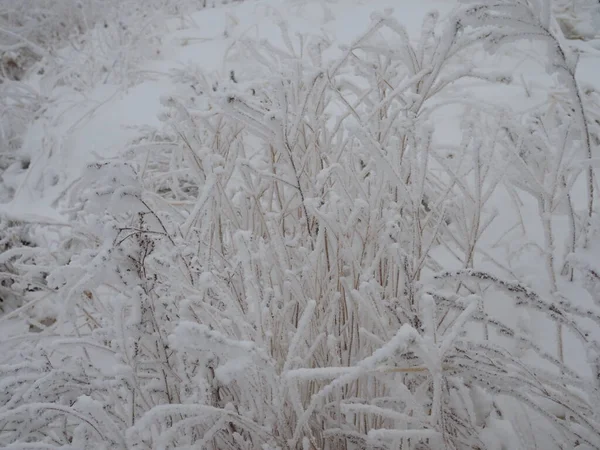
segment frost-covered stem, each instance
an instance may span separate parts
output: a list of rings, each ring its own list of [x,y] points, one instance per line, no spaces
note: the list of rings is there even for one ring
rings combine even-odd
[[[566,196],[567,205],[569,210],[569,225],[570,239],[568,253],[574,252],[576,247],[576,231],[575,214],[572,202],[570,193],[567,191]],[[569,275],[569,281],[573,282],[574,278],[574,268],[565,260],[565,267],[568,271]],[[563,186],[567,186],[563,176]]]
[[[479,236],[482,207],[482,188],[483,180],[481,174],[481,147],[480,143],[475,143],[474,180],[474,190],[475,188],[474,209],[470,233],[470,239],[468,246],[465,263],[463,268],[466,269],[472,267],[473,263],[475,250]]]
[[[557,290],[557,282],[554,264],[554,239],[551,218],[552,203],[547,194],[542,194],[542,195],[538,202],[538,208],[544,231],[545,245],[544,253],[547,272],[550,279],[552,292],[555,293]]]
[[[568,71],[569,88],[574,99],[574,104],[575,114],[583,135],[583,142],[588,160],[592,161],[592,152],[590,135],[588,123],[577,81],[573,71]],[[594,174],[592,164],[588,164],[586,176],[587,202],[587,215],[583,231],[583,246],[587,248],[589,237],[589,230],[594,208]]]
[[[308,212],[306,205],[306,201],[300,178],[300,174],[298,170],[294,159],[292,150],[288,144],[287,140],[285,144],[292,169],[293,170],[296,182],[296,187],[299,193],[301,201],[303,213],[307,230],[310,240],[311,250],[314,250],[314,242],[312,234]]]
[[[551,218],[552,202],[547,193],[544,193],[538,201],[539,212],[543,227],[545,243],[544,254],[547,272],[551,283],[551,291],[553,295],[558,291],[556,274],[554,260],[554,254],[555,252],[553,231]],[[556,322],[557,355],[560,362],[564,364],[564,353],[563,338],[562,323]]]

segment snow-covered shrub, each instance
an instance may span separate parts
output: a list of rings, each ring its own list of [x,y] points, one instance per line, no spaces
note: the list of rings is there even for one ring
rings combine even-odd
[[[326,36],[293,36],[282,22],[282,48],[248,39],[235,43],[224,75],[214,77],[192,66],[173,73],[180,90],[163,99],[162,129],[144,132],[129,148],[127,161],[113,160],[92,164],[69,194],[74,230],[57,254],[68,248],[73,256],[45,278],[59,309],[56,323],[38,324],[35,336],[16,336],[3,346],[1,370],[0,444],[17,448],[138,449],[196,448],[219,449],[432,449],[599,448],[598,332],[597,305],[585,305],[567,291],[587,267],[582,252],[591,250],[597,195],[589,160],[597,146],[588,127],[591,108],[581,100],[569,57],[549,29],[549,3],[497,0],[490,5],[471,6],[439,25],[436,12],[425,17],[421,39],[414,44],[388,12],[373,15],[371,27],[347,48],[332,49]],[[464,81],[474,77],[492,83],[511,83],[507,74],[480,71],[470,59],[482,47],[520,38],[537,34],[550,42],[549,69],[561,72],[566,99],[520,117],[465,96]],[[532,193],[544,238],[537,246],[545,257],[544,269],[530,272],[541,279],[532,283],[509,256],[500,262],[487,240],[502,213],[494,209],[494,200],[507,193],[515,200],[514,215],[521,216]],[[451,144],[437,132],[442,110],[450,107],[456,113],[460,142]],[[565,211],[573,224],[565,248],[557,249],[554,217]],[[583,206],[573,205],[568,196],[582,179],[587,198]],[[582,358],[575,365],[564,351],[564,343]],[[244,59],[254,61],[252,73],[237,68]],[[325,52],[338,52],[332,63],[324,63]],[[540,336],[536,321],[552,330]]]
[[[2,215],[0,219],[0,320],[5,321],[16,314],[23,306],[28,313],[21,317],[28,325],[35,326],[37,321],[53,317],[56,313],[51,303],[47,301],[53,299],[54,291],[49,289],[46,284],[46,278],[50,271],[57,265],[62,265],[68,263],[68,240],[63,248],[56,248],[56,253],[45,247],[38,233],[40,226],[15,219]],[[58,229],[55,233],[58,238],[62,234]],[[53,235],[46,232],[45,237]]]
[[[38,150],[35,144],[23,142],[25,132],[34,122],[38,125],[56,122],[56,105],[65,102],[86,102],[88,93],[100,85],[129,85],[142,77],[134,68],[143,59],[152,58],[155,54],[158,37],[166,31],[168,18],[175,17],[196,4],[190,1],[152,0],[142,2],[125,0],[13,0],[0,2],[0,204],[9,203],[23,179],[22,175],[28,168],[32,157]],[[4,241],[14,233],[24,235],[28,233],[27,226],[13,221],[10,234],[0,237]],[[21,276],[16,267],[11,266],[15,276]],[[17,302],[11,302],[13,308],[21,304]],[[24,144],[30,148],[23,149]],[[3,284],[9,283],[5,278]]]
[[[0,313],[13,310],[20,304],[20,292],[15,291],[13,287],[17,274],[10,261],[3,261],[0,265]],[[21,230],[5,219],[0,219],[0,230],[3,236],[0,240],[0,250],[3,254],[13,247],[18,246],[22,246],[22,239],[19,235]]]

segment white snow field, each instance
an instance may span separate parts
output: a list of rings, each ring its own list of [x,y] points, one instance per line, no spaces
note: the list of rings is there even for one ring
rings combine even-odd
[[[231,2],[206,0],[4,0],[0,9],[0,447],[9,449],[406,450],[572,450],[600,449],[600,4],[591,0],[255,0]]]

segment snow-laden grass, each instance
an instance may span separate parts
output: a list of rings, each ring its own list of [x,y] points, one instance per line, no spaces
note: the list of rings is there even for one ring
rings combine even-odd
[[[26,237],[10,231],[0,263],[13,295],[23,291],[20,303],[0,317],[4,337],[0,362],[0,443],[9,448],[212,449],[433,449],[600,448],[599,415],[600,331],[597,202],[598,92],[578,80],[578,60],[545,1],[482,1],[451,11],[448,2],[425,5],[444,8],[442,14],[417,8],[384,9],[386,3],[353,6],[326,2],[255,2],[172,18],[136,40],[146,60],[130,60],[119,43],[110,77],[97,76],[98,35],[77,52],[63,51],[67,61],[83,61],[71,74],[55,86],[45,114],[29,130],[19,157],[28,164],[12,165],[3,179],[14,190],[12,202],[2,206],[6,231],[26,223],[36,247],[17,243]],[[31,85],[48,83],[43,75],[31,79]],[[143,29],[133,18],[127,28]]]

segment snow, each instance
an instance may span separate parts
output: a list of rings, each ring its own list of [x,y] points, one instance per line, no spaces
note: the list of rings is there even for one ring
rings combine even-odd
[[[40,99],[7,169],[0,176],[0,234],[0,275],[21,289],[24,302],[0,313],[0,383],[10,387],[0,399],[0,428],[14,429],[0,445],[26,445],[19,432],[46,448],[76,445],[92,449],[99,441],[112,448],[191,448],[200,441],[207,448],[335,448],[348,435],[347,448],[364,444],[387,448],[444,448],[449,423],[460,429],[453,444],[491,449],[537,448],[598,448],[598,374],[600,370],[598,188],[595,184],[595,214],[587,221],[587,163],[597,173],[600,53],[594,41],[555,41],[570,48],[563,61],[547,54],[548,43],[512,36],[491,55],[479,41],[463,53],[445,54],[457,42],[450,24],[459,2],[436,0],[248,0],[204,9],[191,2],[175,13],[166,2],[147,17],[123,13],[122,29],[97,26],[31,67],[22,83]],[[531,31],[551,23],[543,0],[525,2],[540,22],[511,25]],[[584,93],[580,101],[590,129],[592,161],[587,156],[574,92]],[[506,32],[512,6],[485,22],[493,34]],[[27,389],[44,370],[49,400],[42,402]],[[55,315],[58,320],[31,338],[29,325]],[[40,414],[38,425],[52,430],[37,433],[24,419]],[[566,69],[577,53],[579,60],[573,80]],[[426,33],[436,19],[440,30],[428,40]],[[63,387],[58,370],[74,375]],[[475,16],[464,16],[462,24],[477,26]],[[22,365],[25,360],[47,365],[45,369]],[[579,30],[585,37],[593,33],[583,21]]]

